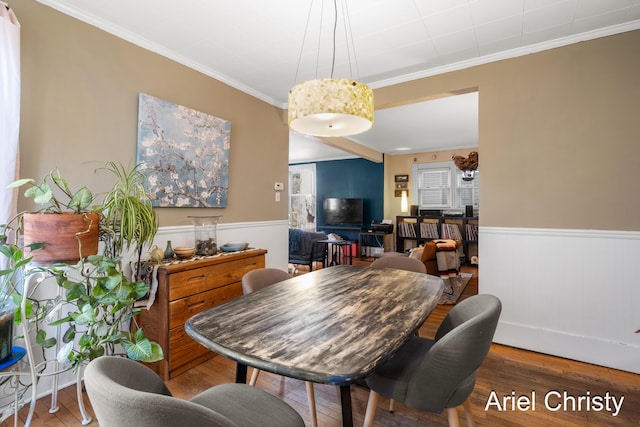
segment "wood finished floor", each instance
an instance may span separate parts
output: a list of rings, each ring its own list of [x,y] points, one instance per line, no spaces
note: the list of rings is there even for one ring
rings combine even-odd
[[[494,344],[487,358],[477,374],[477,383],[471,398],[475,423],[479,426],[640,426],[640,375]],[[187,398],[213,385],[234,381],[235,365],[224,357],[216,357],[167,382],[176,397]],[[544,395],[548,392],[565,390],[572,395],[603,395],[608,392],[617,398],[624,396],[622,408],[616,417],[605,411],[552,411],[544,408]],[[69,387],[60,391],[58,399],[60,410],[53,414],[49,414],[50,397],[38,400],[32,426],[81,426],[81,419],[75,398],[75,387]],[[388,400],[381,397],[376,414],[374,426],[412,427],[417,426],[448,426],[446,415],[419,412],[397,403],[395,413],[388,412]],[[256,386],[282,398],[297,410],[310,426],[304,382],[262,372]],[[341,427],[339,394],[335,386],[315,385],[318,418],[320,427]],[[494,407],[485,411],[485,406],[492,391],[501,397],[515,392],[518,396],[536,394],[536,409],[524,411],[511,410],[499,411]],[[352,386],[354,425],[362,425],[369,391],[357,386]],[[438,306],[421,329],[421,336],[431,337],[451,306]],[[460,298],[466,298],[477,293],[477,273]],[[19,425],[23,426],[28,411],[24,407],[19,413]],[[13,426],[13,418],[8,418],[0,426]],[[89,400],[85,394],[84,401],[89,412],[93,416]],[[460,410],[461,426],[465,426],[464,415]],[[99,426],[95,419],[90,425]]]

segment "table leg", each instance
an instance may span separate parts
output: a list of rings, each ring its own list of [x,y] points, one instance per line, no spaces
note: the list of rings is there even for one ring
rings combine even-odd
[[[238,362],[236,365],[236,375],[235,382],[238,383],[246,384],[247,380],[246,381],[247,375],[247,365],[243,364],[242,364]]]
[[[343,427],[353,427],[352,409],[351,400],[350,385],[344,385],[340,387],[342,413]]]

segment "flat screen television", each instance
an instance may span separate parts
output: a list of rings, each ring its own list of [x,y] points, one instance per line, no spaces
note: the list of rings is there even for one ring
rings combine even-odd
[[[355,198],[326,198],[323,202],[324,223],[327,225],[363,225],[363,199]]]

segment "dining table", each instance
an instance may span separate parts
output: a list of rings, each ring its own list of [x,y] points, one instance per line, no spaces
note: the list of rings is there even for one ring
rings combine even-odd
[[[444,287],[442,279],[435,276],[395,269],[379,269],[366,266],[338,265],[294,277],[232,300],[194,315],[184,324],[187,334],[207,348],[236,362],[236,382],[246,382],[247,366],[289,377],[311,382],[336,385],[340,387],[343,426],[353,426],[350,385],[364,378],[396,353],[419,329],[436,305]]]

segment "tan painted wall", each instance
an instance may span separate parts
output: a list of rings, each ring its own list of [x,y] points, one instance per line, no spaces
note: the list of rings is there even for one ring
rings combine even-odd
[[[182,65],[132,44],[31,0],[22,0],[11,3],[21,24],[22,86],[21,143],[21,176],[39,178],[53,167],[59,167],[67,178],[77,186],[87,184],[92,190],[103,191],[107,189],[104,179],[107,175],[95,174],[93,170],[108,160],[134,163],[136,155],[138,93],[142,92],[231,121],[230,173],[228,207],[224,209],[186,209],[162,208],[158,210],[161,225],[189,225],[188,215],[223,214],[222,222],[235,222],[283,220],[287,218],[287,198],[284,194],[280,202],[275,202],[273,185],[276,181],[286,183],[288,175],[288,130],[281,120],[281,110]],[[20,209],[31,208],[30,204],[22,199]]]
[[[476,87],[479,91],[479,138],[480,166],[482,177],[480,191],[480,223],[485,226],[617,230],[640,230],[640,202],[637,174],[640,167],[640,86],[637,79],[640,68],[640,31],[634,31],[410,82],[376,90],[376,104],[385,105]],[[386,184],[392,182],[394,173],[408,173],[406,160],[392,158],[386,160]],[[394,201],[389,186],[385,191],[385,199]],[[391,213],[385,203],[385,215]]]

